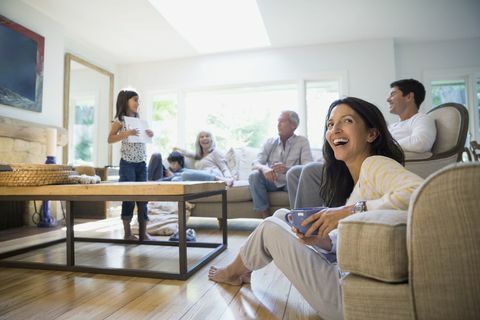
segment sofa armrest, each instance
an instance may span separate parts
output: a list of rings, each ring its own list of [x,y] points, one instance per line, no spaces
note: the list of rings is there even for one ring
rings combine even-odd
[[[376,210],[359,213],[352,215],[340,221],[339,226],[339,237],[337,247],[337,256],[340,269],[344,272],[348,272],[383,281],[393,283],[406,281],[408,277],[408,261],[406,245],[406,233],[407,211],[391,210]]]

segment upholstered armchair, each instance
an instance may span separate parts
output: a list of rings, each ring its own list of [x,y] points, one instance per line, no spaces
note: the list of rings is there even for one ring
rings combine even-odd
[[[342,280],[344,311],[345,319],[480,319],[480,162],[470,162],[451,165],[433,174],[424,182],[411,199],[408,212],[385,210],[365,212],[353,215],[341,221],[339,225],[338,260],[340,269],[348,274]]]
[[[406,152],[406,160],[405,167],[409,170],[424,178],[428,177],[432,173],[450,164],[460,160],[465,147],[465,141],[467,136],[469,119],[467,110],[463,105],[455,103],[445,103],[430,110],[427,114],[435,120],[437,131],[437,136],[431,153],[419,154]]]

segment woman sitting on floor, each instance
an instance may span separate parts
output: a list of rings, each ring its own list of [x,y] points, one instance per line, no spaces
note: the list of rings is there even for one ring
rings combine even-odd
[[[212,266],[209,271],[209,280],[236,285],[250,282],[252,271],[262,268],[273,260],[278,268],[282,271],[308,302],[324,319],[343,319],[340,281],[341,273],[336,262],[337,229],[339,220],[357,212],[380,209],[391,209],[406,210],[413,191],[421,185],[423,179],[403,168],[404,153],[388,131],[384,117],[378,108],[372,104],[357,98],[349,97],[333,102],[328,111],[325,132],[323,151],[325,163],[320,194],[330,208],[322,210],[306,219],[302,224],[314,223],[303,235],[285,222],[286,209],[279,209],[274,216],[263,221],[249,237],[234,260],[224,268]],[[318,235],[313,235],[313,231],[318,231]]]

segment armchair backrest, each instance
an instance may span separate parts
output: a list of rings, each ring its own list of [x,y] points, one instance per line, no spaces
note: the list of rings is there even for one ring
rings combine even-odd
[[[480,313],[480,305],[478,299],[480,295],[480,213],[480,162],[475,162],[453,164],[431,175],[422,185],[411,200],[409,208],[407,227],[407,246],[409,261],[409,284],[414,310],[414,319],[479,319]]]
[[[462,154],[465,148],[465,141],[467,136],[469,119],[467,110],[463,105],[455,103],[445,103],[430,110],[427,114],[435,120],[437,132],[436,139],[432,148],[432,155],[427,158],[417,159],[407,158],[405,162],[405,167],[409,170],[424,178],[444,167],[448,165],[456,162],[462,159]]]
[[[433,158],[442,158],[457,154],[458,156],[457,160],[461,160],[461,155],[464,150],[465,142],[467,136],[469,119],[467,110],[463,105],[455,103],[445,103],[430,110],[427,114],[435,120],[437,131],[437,136],[434,144],[432,148]]]

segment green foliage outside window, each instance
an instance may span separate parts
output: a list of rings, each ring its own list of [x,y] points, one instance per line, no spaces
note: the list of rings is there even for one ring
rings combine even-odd
[[[75,145],[75,163],[79,160],[86,162],[91,162],[93,159],[92,155],[93,139],[93,129],[95,118],[95,107],[88,105],[76,105],[75,110],[75,137],[79,137],[79,141]]]
[[[82,135],[79,142],[75,147],[75,159],[80,159],[84,161],[91,161],[92,159],[91,149],[92,145],[92,139],[86,135]]]
[[[432,84],[432,107],[434,107],[444,103],[451,102],[459,103],[465,105],[466,105],[466,92],[465,83],[462,82],[458,83]]]
[[[230,121],[222,114],[209,114],[207,120],[208,126],[213,130],[216,137],[218,147],[222,150],[226,150],[231,147],[247,146],[252,147],[260,147],[267,137],[268,135],[269,127],[274,127],[277,123],[269,123],[268,116],[258,119],[237,118],[236,121]]]
[[[94,115],[95,111],[94,107],[90,106],[85,106],[77,105],[75,108],[75,124],[80,125],[93,125],[94,123]]]
[[[166,99],[164,100],[158,100],[153,102],[152,129],[154,131],[153,144],[155,147],[155,152],[160,152],[163,154],[167,154],[172,151],[177,133],[176,129],[177,127],[177,104],[175,100],[171,99]]]

